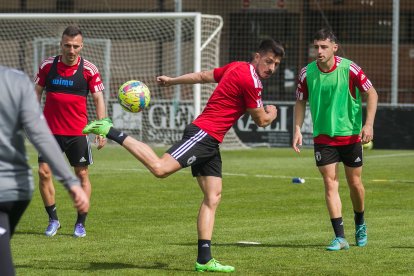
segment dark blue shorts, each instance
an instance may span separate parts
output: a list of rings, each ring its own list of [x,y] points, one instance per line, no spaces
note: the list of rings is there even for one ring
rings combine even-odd
[[[182,168],[191,166],[193,176],[213,176],[222,177],[222,162],[219,147],[219,142],[200,128],[193,124],[189,124],[185,128],[182,139],[171,147],[167,152],[175,159],[179,162]]]

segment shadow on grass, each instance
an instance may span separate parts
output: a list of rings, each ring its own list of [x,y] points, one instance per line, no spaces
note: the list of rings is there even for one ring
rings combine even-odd
[[[26,231],[18,230],[16,231],[15,231],[14,235],[33,235],[42,236],[46,237],[44,232],[31,230]],[[68,236],[72,237],[73,235],[74,234],[66,233],[59,232],[58,235],[61,236]]]
[[[15,265],[15,268],[38,269],[44,271],[45,269],[50,270],[57,270],[61,271],[63,270],[88,271],[113,270],[133,269],[154,270],[163,270],[188,271],[190,270],[168,268],[168,264],[159,262],[155,262],[154,264],[140,265],[116,262],[94,262],[86,263],[88,262],[81,263],[77,262],[77,264],[81,264],[77,267],[73,265],[69,267],[64,267],[68,264],[66,263],[63,264],[58,262],[43,262],[36,262],[36,264],[31,265],[25,264],[19,265]]]
[[[260,244],[256,244],[236,243],[213,243],[212,246],[233,247],[252,247],[273,248],[318,248],[326,246],[326,244]],[[180,244],[175,244],[173,245],[186,246],[197,246],[197,244],[193,243],[182,243]]]

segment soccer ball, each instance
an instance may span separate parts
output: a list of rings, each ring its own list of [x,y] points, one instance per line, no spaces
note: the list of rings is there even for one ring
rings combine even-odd
[[[373,147],[373,142],[371,141],[365,144],[363,144],[363,148],[366,150],[371,150]]]
[[[121,85],[118,91],[118,101],[121,106],[124,110],[129,112],[136,113],[140,112],[148,106],[150,102],[150,91],[146,85],[142,82],[137,80],[130,80]]]

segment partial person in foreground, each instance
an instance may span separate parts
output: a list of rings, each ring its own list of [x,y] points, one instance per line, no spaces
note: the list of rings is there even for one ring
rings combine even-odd
[[[220,202],[222,190],[222,164],[219,146],[227,132],[238,119],[247,111],[259,127],[264,127],[272,123],[277,117],[277,108],[273,105],[262,106],[262,86],[261,79],[269,79],[275,72],[284,56],[284,47],[270,38],[261,42],[251,62],[232,62],[222,67],[207,71],[191,73],[176,77],[161,76],[157,77],[158,85],[166,87],[179,84],[218,83],[202,113],[190,124],[186,127],[181,141],[174,144],[160,159],[149,146],[115,129],[110,119],[106,119],[92,122],[85,127],[84,133],[93,133],[104,136],[119,143],[150,170],[156,177],[164,178],[183,168],[191,166],[193,175],[196,179],[204,195],[199,211],[197,224],[198,236],[198,256],[195,265],[195,271],[207,271],[230,272],[236,270],[231,266],[221,264],[211,256],[211,242],[216,210]]]
[[[45,118],[60,147],[59,152],[64,152],[81,183],[83,189],[90,199],[91,193],[91,183],[89,177],[88,165],[93,164],[92,154],[88,137],[81,132],[88,122],[87,103],[87,96],[90,91],[95,107],[97,119],[101,119],[106,116],[105,105],[102,91],[104,90],[101,77],[96,66],[80,56],[83,45],[83,36],[81,30],[75,26],[68,26],[63,32],[60,43],[61,55],[49,57],[41,63],[35,81],[35,89],[40,103],[43,91],[47,91],[44,109]],[[55,199],[55,193],[50,166],[43,157],[39,154],[39,188],[49,220],[45,235],[50,237],[55,235],[61,226],[58,216]],[[86,237],[85,223],[87,212],[82,214],[78,213],[73,232],[74,237]],[[102,137],[97,136],[98,149],[102,148],[107,141]]]
[[[86,212],[89,207],[89,199],[81,187],[80,182],[70,170],[63,157],[58,146],[45,121],[34,92],[33,84],[27,75],[22,72],[9,68],[0,66],[0,145],[0,275],[4,276],[15,275],[12,259],[10,244],[10,240],[20,219],[31,200],[34,188],[34,182],[31,167],[28,163],[25,146],[25,132],[31,142],[42,155],[51,165],[53,173],[69,192],[75,207],[80,213]]]
[[[349,244],[345,238],[345,234],[342,215],[342,205],[339,193],[339,162],[343,162],[354,213],[356,246],[364,247],[367,243],[367,231],[364,216],[365,208],[364,204],[365,192],[361,177],[363,161],[362,144],[372,141],[374,133],[373,128],[378,99],[377,92],[361,68],[350,60],[335,55],[338,49],[338,43],[336,37],[331,30],[321,29],[313,36],[313,44],[318,58],[309,64],[301,70],[296,93],[295,118],[294,134],[292,144],[293,149],[299,153],[302,142],[301,128],[304,121],[307,100],[309,103],[313,125],[314,149],[316,164],[323,178],[325,189],[325,198],[335,237],[327,248],[327,250],[335,251],[349,248]],[[366,113],[365,124],[362,126],[362,97],[366,97]]]

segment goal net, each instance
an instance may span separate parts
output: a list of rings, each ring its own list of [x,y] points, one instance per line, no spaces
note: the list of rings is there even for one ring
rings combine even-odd
[[[50,56],[60,54],[59,44],[63,30],[69,25],[74,24],[81,28],[84,38],[84,45],[81,55],[96,65],[102,77],[105,88],[104,92],[108,115],[112,118],[115,126],[142,141],[155,145],[169,145],[181,139],[183,128],[200,113],[215,87],[215,84],[182,85],[165,88],[157,87],[156,76],[162,75],[175,76],[191,72],[206,70],[219,66],[219,52],[222,17],[213,15],[203,15],[199,13],[112,13],[110,14],[0,14],[1,31],[0,38],[0,63],[6,66],[14,67],[24,71],[34,77],[42,60]],[[123,111],[117,101],[117,92],[120,85],[131,79],[141,80],[151,89],[151,106],[143,112],[134,114]],[[221,147],[234,148],[244,147],[232,128]],[[88,96],[88,112],[89,120],[95,119],[95,110],[92,98]]]

